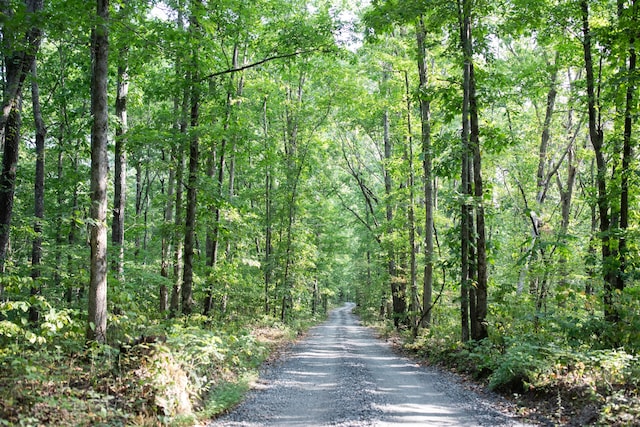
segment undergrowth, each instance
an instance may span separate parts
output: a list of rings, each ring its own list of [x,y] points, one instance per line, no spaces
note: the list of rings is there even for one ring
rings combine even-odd
[[[517,335],[495,334],[482,341],[462,343],[456,332],[448,324],[422,331],[415,339],[409,331],[396,331],[390,321],[380,322],[369,318],[369,323],[377,327],[382,335],[398,337],[404,350],[430,364],[439,365],[468,377],[518,403],[523,417],[540,421],[544,424],[577,426],[594,425],[621,426],[636,426],[640,417],[640,358],[634,352],[623,349],[603,349],[593,343],[582,342],[578,343],[551,337],[533,333]]]
[[[314,320],[286,325],[267,317],[249,321],[223,322],[200,316],[168,320],[141,319],[139,313],[134,320],[125,313],[110,316],[110,343],[102,345],[84,342],[84,320],[79,312],[71,310],[58,311],[43,304],[44,321],[36,327],[25,321],[29,304],[1,303],[0,311],[0,425],[33,426],[39,425],[110,426],[140,425],[145,426],[165,425],[188,426],[222,413],[238,403],[256,377],[258,368],[276,348],[293,339]]]
[[[586,348],[574,348],[553,343],[536,343],[523,338],[507,340],[505,344],[497,345],[489,339],[480,342],[464,344],[452,337],[440,337],[428,332],[412,340],[406,339],[404,348],[433,363],[446,366],[486,384],[489,388],[532,408],[554,423],[561,425],[633,425],[634,420],[640,419],[640,400],[638,396],[640,372],[640,358],[621,349],[613,350],[597,350]]]

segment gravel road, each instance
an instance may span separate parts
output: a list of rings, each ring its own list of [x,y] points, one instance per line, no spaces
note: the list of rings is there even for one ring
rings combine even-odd
[[[212,422],[209,426],[388,426],[396,425],[417,426],[515,426],[525,425],[493,408],[494,402],[462,387],[457,377],[434,368],[420,366],[408,359],[395,354],[388,344],[376,338],[371,330],[360,325],[356,317],[352,314],[353,304],[347,304],[331,313],[327,322],[312,329],[307,337],[294,346],[278,361],[265,368],[255,389],[250,392],[246,400],[232,412]]]

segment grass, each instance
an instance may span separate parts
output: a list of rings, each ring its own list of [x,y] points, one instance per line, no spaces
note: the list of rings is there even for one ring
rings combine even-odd
[[[250,389],[252,384],[256,381],[258,377],[257,372],[250,372],[238,377],[236,381],[226,382],[222,382],[216,385],[209,393],[204,404],[203,409],[199,412],[199,416],[207,419],[216,417],[226,412],[239,404]]]

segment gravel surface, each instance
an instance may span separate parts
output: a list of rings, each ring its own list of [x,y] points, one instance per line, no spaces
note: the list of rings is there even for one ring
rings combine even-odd
[[[497,410],[496,402],[464,388],[455,376],[431,367],[422,367],[409,359],[396,355],[388,344],[376,338],[371,329],[361,326],[352,312],[354,304],[347,304],[331,313],[327,322],[312,329],[307,337],[294,346],[278,361],[264,368],[260,379],[245,401],[232,412],[212,422],[209,426],[389,426],[393,425],[434,426],[518,426],[525,425]]]

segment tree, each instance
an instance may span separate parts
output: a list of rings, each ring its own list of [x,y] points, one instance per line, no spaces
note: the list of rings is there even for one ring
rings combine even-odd
[[[596,94],[596,82],[592,54],[591,32],[589,22],[590,17],[588,0],[581,0],[580,5],[582,22],[583,42],[584,64],[586,72],[589,137],[595,153],[597,167],[596,180],[598,191],[598,206],[601,236],[602,268],[605,285],[604,301],[605,317],[612,322],[619,320],[619,315],[616,302],[613,300],[617,278],[617,273],[614,260],[617,256],[610,242],[611,237],[609,233],[610,223],[606,178],[607,171],[604,153],[604,134]]]
[[[425,260],[423,280],[422,326],[427,327],[431,324],[434,254],[434,232],[433,187],[432,156],[430,106],[428,82],[427,56],[425,39],[426,31],[423,15],[418,17],[416,29],[418,70],[420,84],[418,89],[420,103],[422,159],[425,215],[424,230],[424,256]]]
[[[190,127],[192,131],[190,136],[187,189],[184,248],[184,267],[181,293],[182,301],[181,309],[183,314],[187,315],[192,313],[194,301],[193,296],[193,286],[196,218],[197,204],[197,191],[199,172],[199,164],[200,138],[198,131],[201,101],[199,63],[200,40],[195,37],[199,34],[200,27],[198,15],[203,4],[195,0],[191,4],[192,8],[189,17],[189,33],[192,45],[191,60],[191,68],[188,73],[188,78],[190,85]]]
[[[118,51],[118,56],[115,109],[117,119],[115,132],[114,193],[112,228],[112,241],[114,248],[118,251],[112,264],[119,281],[124,281],[124,248],[125,240],[124,236],[127,184],[126,177],[127,160],[126,153],[126,134],[128,129],[127,106],[127,100],[129,88],[128,59],[129,50],[126,44],[122,44]],[[129,2],[125,0],[121,6],[120,15],[122,20],[129,12]]]
[[[6,67],[2,108],[2,116],[0,116],[0,140],[3,144],[3,161],[0,173],[0,276],[5,273],[12,215],[13,211],[16,173],[18,158],[21,129],[22,90],[26,77],[30,71],[40,45],[42,30],[37,24],[36,14],[43,8],[43,0],[25,0],[26,15],[25,24],[27,28],[24,34],[18,30],[14,33],[11,26],[3,26],[2,36],[5,66]],[[9,2],[4,1],[0,3],[0,12],[11,17],[14,13]],[[0,283],[0,297],[2,297],[4,284]]]
[[[640,35],[637,31],[638,25],[638,3],[634,0],[625,8],[625,1],[617,0],[617,12],[618,22],[623,34],[621,44],[628,42],[628,49],[622,49],[624,53],[623,62],[627,68],[622,70],[626,78],[626,86],[623,111],[623,141],[621,165],[619,223],[621,232],[618,241],[620,264],[619,271],[616,278],[615,288],[619,293],[625,289],[629,254],[627,243],[627,235],[630,225],[630,178],[635,145],[632,136],[637,100],[636,90],[637,74],[637,62],[636,41]],[[616,309],[612,307],[608,317],[615,321],[616,313]]]
[[[460,30],[460,39],[463,56],[462,157],[462,194],[464,198],[462,205],[462,229],[461,233],[462,251],[462,308],[462,336],[464,341],[467,337],[466,323],[467,299],[470,319],[470,337],[477,341],[488,336],[486,321],[487,307],[487,273],[483,183],[481,172],[480,144],[478,122],[478,110],[473,59],[472,14],[472,2],[467,0],[458,0],[458,15]],[[475,244],[471,247],[472,236]],[[475,209],[475,222],[472,215]],[[475,248],[475,260],[472,255]],[[475,233],[472,227],[475,223]],[[472,286],[472,280],[476,283]],[[470,201],[474,200],[473,206]]]
[[[183,207],[185,159],[185,143],[187,139],[190,91],[191,81],[187,78],[191,75],[185,71],[184,63],[181,55],[183,46],[179,45],[175,50],[175,79],[179,81],[185,80],[177,89],[173,99],[173,112],[174,116],[173,129],[173,136],[176,141],[172,147],[172,159],[175,166],[175,213],[173,226],[174,230],[173,236],[174,244],[173,265],[174,283],[172,289],[169,308],[172,317],[180,311],[183,279],[184,253]],[[177,19],[178,32],[182,33],[184,29],[182,10],[178,10]]]
[[[41,294],[41,273],[43,230],[45,186],[45,144],[46,130],[41,110],[38,81],[37,83],[37,65],[34,59],[31,70],[32,80],[31,87],[34,118],[36,133],[36,172],[34,182],[34,215],[35,219],[34,226],[34,236],[31,255],[32,267],[31,277],[34,282],[30,292],[32,296],[37,296]],[[40,316],[36,306],[32,305],[30,308],[30,313],[29,317],[32,324],[38,322]]]
[[[92,35],[92,53],[91,112],[93,119],[91,134],[91,207],[90,239],[91,253],[88,320],[87,338],[99,342],[105,342],[107,337],[107,226],[106,222],[107,200],[107,179],[108,115],[107,95],[108,87],[108,55],[109,41],[108,36],[109,4],[108,0],[97,0],[97,22]]]
[[[389,238],[387,242],[387,264],[391,290],[394,326],[398,327],[406,321],[405,317],[406,313],[406,282],[398,275],[393,242]],[[393,234],[394,207],[392,199],[393,181],[391,172],[388,167],[384,167],[384,172],[385,198],[385,205],[387,234]],[[383,116],[383,132],[384,158],[386,162],[391,162],[393,149],[390,131],[389,111],[385,110]]]
[[[628,255],[626,234],[629,228],[630,184],[629,178],[633,148],[632,136],[636,70],[636,52],[635,47],[638,12],[636,2],[632,1],[628,8],[623,1],[617,1],[617,16],[623,36],[619,43],[627,47],[622,49],[623,72],[626,87],[623,91],[621,111],[623,119],[622,146],[615,143],[605,144],[601,92],[601,70],[596,78],[596,66],[593,59],[593,33],[590,22],[591,17],[589,1],[583,0],[580,5],[582,28],[582,43],[586,76],[589,139],[594,150],[596,165],[597,202],[601,245],[602,273],[604,281],[604,316],[610,323],[615,324],[621,320],[619,297],[625,288]],[[608,181],[607,155],[619,169],[615,167]],[[619,182],[620,187],[619,194],[615,189]],[[606,151],[611,146],[611,152]]]

